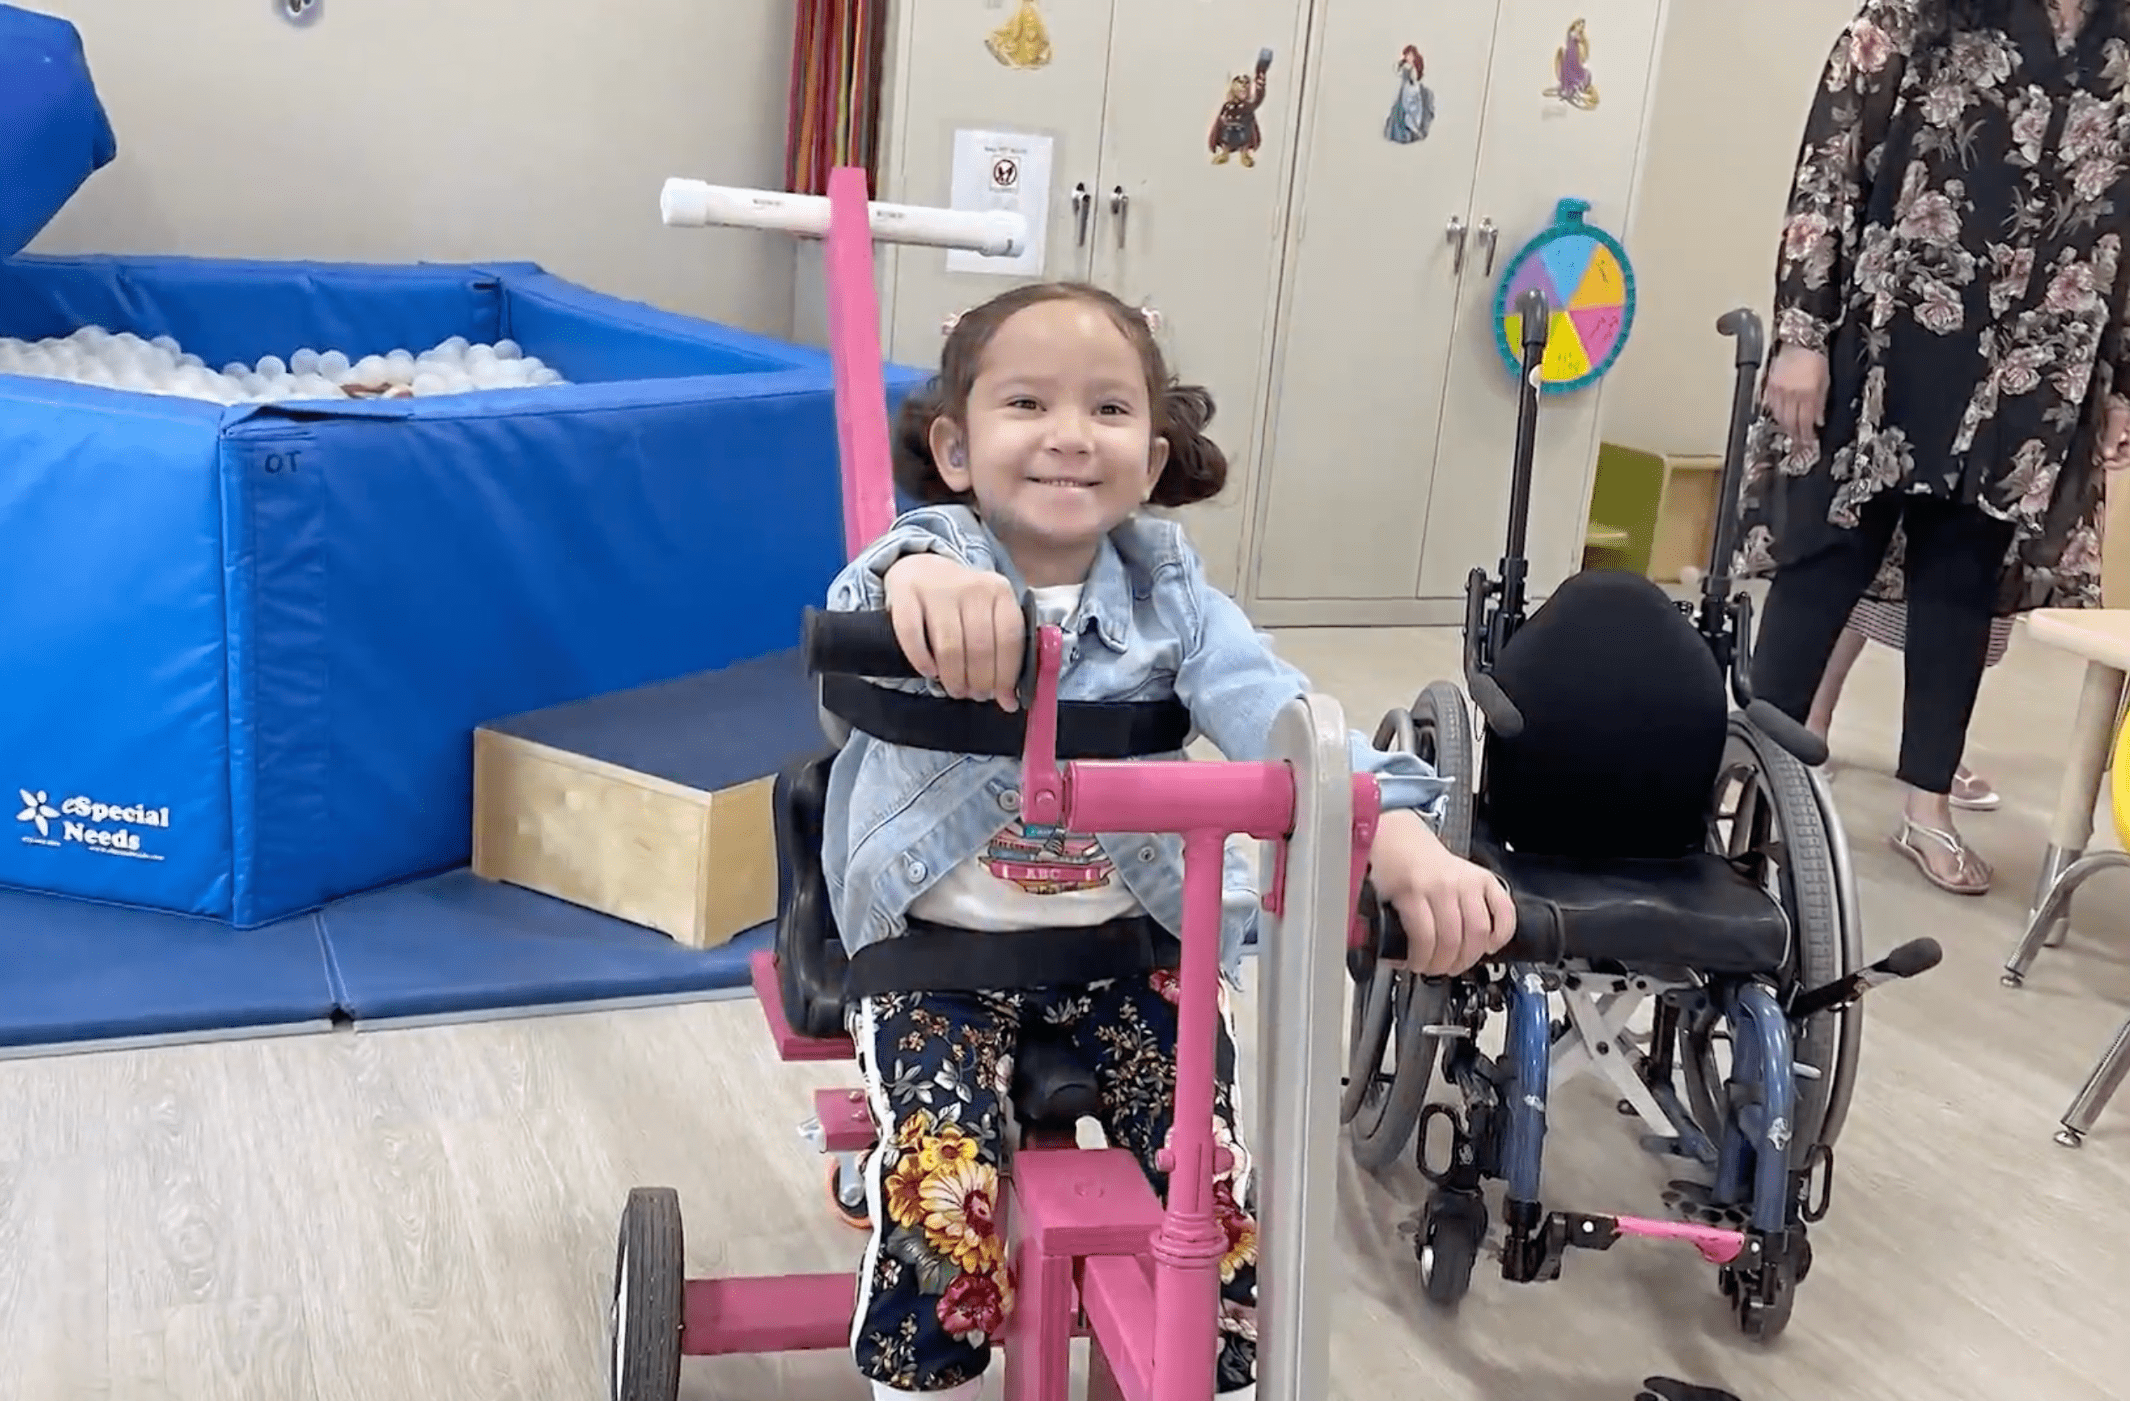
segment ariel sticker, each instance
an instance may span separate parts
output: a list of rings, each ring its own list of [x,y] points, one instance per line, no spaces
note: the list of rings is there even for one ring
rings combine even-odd
[[[1010,68],[1029,69],[1044,67],[1051,61],[1052,49],[1047,30],[1034,0],[1019,0],[1018,6],[1010,19],[986,38],[985,47],[999,63]]]
[[[1209,149],[1214,164],[1224,164],[1234,155],[1247,168],[1255,165],[1254,153],[1261,147],[1262,137],[1257,112],[1266,97],[1267,74],[1274,54],[1270,48],[1259,50],[1254,75],[1236,74],[1229,80],[1225,96],[1210,130]]]
[[[1557,49],[1554,61],[1556,85],[1545,90],[1544,96],[1582,110],[1595,109],[1599,103],[1599,94],[1589,67],[1590,49],[1585,18],[1578,17],[1569,26],[1563,46]]]
[[[1398,85],[1397,94],[1384,126],[1384,137],[1394,143],[1409,144],[1427,139],[1435,114],[1434,94],[1423,81],[1425,65],[1423,57],[1415,46],[1406,45],[1397,64]]]

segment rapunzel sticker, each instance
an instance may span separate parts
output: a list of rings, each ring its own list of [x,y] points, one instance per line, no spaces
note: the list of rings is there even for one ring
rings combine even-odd
[[[1245,167],[1255,166],[1255,152],[1261,147],[1262,135],[1257,113],[1266,96],[1267,75],[1274,54],[1270,48],[1260,49],[1253,75],[1237,74],[1229,80],[1225,96],[1209,132],[1209,149],[1214,164],[1226,163],[1232,155]]]
[[[1581,110],[1591,110],[1599,105],[1599,93],[1589,66],[1590,49],[1585,18],[1578,17],[1569,26],[1563,46],[1557,49],[1554,61],[1555,86],[1546,89],[1544,95]]]
[[[1395,144],[1410,144],[1427,139],[1435,114],[1434,94],[1424,81],[1425,62],[1416,46],[1406,45],[1397,64],[1398,89],[1384,128],[1384,137]]]
[[[985,47],[1000,64],[1013,68],[1030,69],[1046,66],[1052,58],[1052,46],[1035,0],[1021,0],[1010,19],[987,37]]]

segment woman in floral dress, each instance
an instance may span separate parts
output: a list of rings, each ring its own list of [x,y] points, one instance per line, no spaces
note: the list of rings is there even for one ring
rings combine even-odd
[[[1749,449],[1740,573],[1773,576],[1753,674],[1757,693],[1802,722],[1836,643],[1860,597],[1906,602],[1906,679],[1899,776],[1911,791],[1894,845],[1943,890],[1981,895],[1992,872],[1953,829],[1949,801],[1995,620],[2034,608],[2097,606],[2102,469],[2130,464],[2130,327],[2125,320],[2125,236],[2130,233],[2130,5],[2124,0],[1867,0],[1833,48],[1808,119],[1778,260],[1776,346]]]

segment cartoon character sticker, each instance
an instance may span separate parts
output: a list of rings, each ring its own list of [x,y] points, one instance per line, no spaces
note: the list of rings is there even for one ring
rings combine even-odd
[[[1554,67],[1556,85],[1545,90],[1544,96],[1558,100],[1567,106],[1590,111],[1599,105],[1599,94],[1589,65],[1590,49],[1585,18],[1578,17],[1569,25],[1564,45],[1555,52]]]
[[[1052,56],[1052,46],[1035,0],[1019,0],[1018,6],[1010,19],[986,38],[985,47],[999,63],[1010,68],[1031,69],[1047,66]]]
[[[1208,147],[1214,164],[1225,164],[1232,154],[1246,167],[1255,166],[1255,152],[1261,147],[1262,135],[1257,113],[1266,96],[1267,74],[1273,58],[1273,50],[1266,48],[1259,51],[1254,75],[1236,74],[1229,80],[1225,96],[1210,130]]]
[[[1416,46],[1406,45],[1397,64],[1398,85],[1397,94],[1384,126],[1384,138],[1398,144],[1409,144],[1427,139],[1435,114],[1434,96],[1430,87],[1423,82],[1425,67],[1424,59]]]

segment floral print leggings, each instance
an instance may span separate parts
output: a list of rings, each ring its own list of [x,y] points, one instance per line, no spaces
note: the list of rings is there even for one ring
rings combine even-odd
[[[1159,1195],[1167,1178],[1153,1166],[1173,1115],[1178,980],[1171,970],[1142,979],[1110,980],[1079,987],[1008,992],[894,994],[865,998],[853,1018],[854,1039],[873,1101],[879,1141],[865,1165],[874,1227],[862,1270],[853,1339],[856,1365],[867,1378],[903,1392],[946,1391],[982,1374],[1014,1303],[1014,1280],[996,1212],[1011,1120],[1012,1055],[1022,1026],[1040,1023],[1057,1031],[1094,1070],[1103,1101],[1101,1120],[1110,1144],[1133,1152]],[[1257,1227],[1252,1214],[1250,1160],[1234,1131],[1233,1089],[1235,1054],[1224,997],[1216,1038],[1215,1139],[1235,1160],[1215,1184],[1215,1209],[1226,1232],[1216,1389],[1231,1393],[1254,1383]]]

